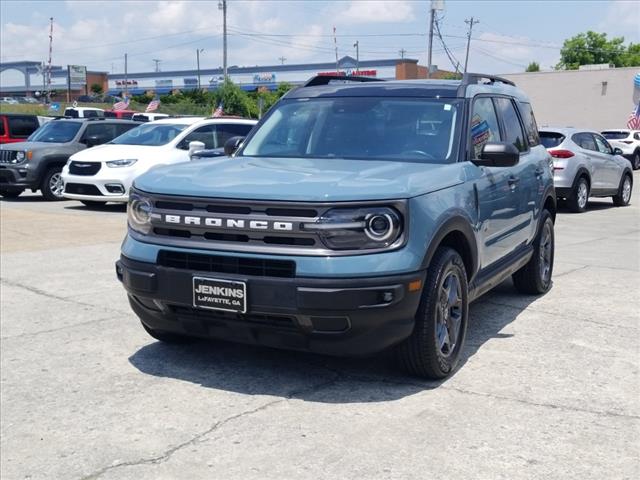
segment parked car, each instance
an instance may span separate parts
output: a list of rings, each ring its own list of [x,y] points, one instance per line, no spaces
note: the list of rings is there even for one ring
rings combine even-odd
[[[47,200],[61,200],[63,188],[60,174],[69,157],[77,152],[109,141],[139,124],[135,122],[118,120],[107,120],[102,118],[86,119],[66,119],[62,118],[50,121],[34,132],[26,142],[0,146],[0,196],[12,198],[18,197],[27,187],[33,191],[41,190],[43,197]]]
[[[142,122],[148,122],[157,120],[170,117],[168,114],[158,113],[148,113],[135,113],[131,118],[132,120]]]
[[[38,116],[25,114],[2,113],[0,116],[0,144],[23,142],[35,131],[41,126]]]
[[[191,337],[219,338],[335,355],[363,355],[394,347],[401,365],[414,375],[440,379],[453,373],[464,349],[470,302],[511,276],[518,291],[537,295],[550,290],[554,255],[554,216],[557,208],[549,155],[540,142],[529,99],[511,81],[488,75],[465,74],[462,81],[374,81],[360,77],[317,77],[285,95],[249,134],[233,157],[191,162],[152,169],[134,181],[128,209],[128,231],[115,269],[146,332],[164,342],[186,341]]]
[[[108,118],[131,119],[137,112],[133,110],[106,110],[103,115],[107,118]]]
[[[553,158],[554,182],[558,198],[565,199],[570,210],[577,213],[584,212],[587,207],[589,197],[612,197],[615,206],[624,206],[629,203],[633,184],[633,177],[629,162],[621,156],[621,149],[612,148],[608,141],[597,132],[572,128],[545,128],[540,131],[541,141]]]
[[[18,100],[12,97],[1,97],[0,99],[0,103],[4,104],[15,105],[19,104]]]
[[[141,124],[136,128],[106,144],[89,152],[80,152],[73,156],[63,170],[64,194],[66,198],[79,200],[88,205],[110,202],[127,202],[132,181],[139,175],[158,165],[189,161],[189,144],[194,141],[200,141],[211,148],[224,144],[230,137],[249,132],[256,122],[252,120],[219,118],[213,119],[205,119],[199,117],[165,119]]]
[[[612,129],[601,132],[603,136],[607,139],[613,148],[618,148],[622,151],[622,155],[629,160],[634,170],[640,169],[640,130],[618,129]]]
[[[101,118],[105,117],[105,113],[103,109],[90,107],[69,107],[65,109],[64,114],[65,117],[74,118]]]

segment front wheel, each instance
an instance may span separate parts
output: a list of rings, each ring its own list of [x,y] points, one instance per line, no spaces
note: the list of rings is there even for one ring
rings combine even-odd
[[[47,171],[42,182],[41,187],[42,194],[45,200],[52,201],[64,200],[63,194],[64,188],[61,175],[61,167],[54,167]]]
[[[632,182],[631,175],[627,173],[624,175],[617,194],[613,198],[613,202],[615,206],[625,206],[629,204],[631,198],[632,186]]]
[[[451,374],[457,366],[466,336],[468,317],[468,285],[465,267],[461,257],[454,249],[442,247],[437,249],[431,262],[422,294],[422,298],[416,315],[414,329],[411,336],[397,347],[397,357],[400,364],[409,374],[434,379],[441,379]]]
[[[633,156],[631,161],[633,170],[636,170],[640,169],[640,151],[636,151]]]
[[[546,293],[550,288],[552,283],[551,279],[553,270],[555,243],[554,238],[554,226],[550,212],[544,209],[541,216],[539,231],[534,241],[534,252],[529,262],[512,276],[515,288],[521,293],[536,295]]]

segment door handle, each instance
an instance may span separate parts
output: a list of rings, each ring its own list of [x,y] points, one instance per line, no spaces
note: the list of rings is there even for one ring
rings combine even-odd
[[[509,185],[512,189],[516,187],[520,180],[520,178],[515,176],[510,176],[508,179],[508,183]]]

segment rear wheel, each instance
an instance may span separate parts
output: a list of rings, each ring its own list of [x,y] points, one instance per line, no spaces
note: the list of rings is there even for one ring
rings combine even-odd
[[[19,189],[3,188],[4,189],[0,189],[0,195],[4,198],[16,198],[20,196],[23,192],[24,191],[23,189]]]
[[[541,218],[539,231],[534,242],[534,250],[533,255],[527,264],[515,273],[512,277],[515,287],[519,292],[527,294],[542,294],[547,292],[551,286],[551,281],[554,259],[554,225],[550,214],[547,210],[543,210]]]
[[[633,156],[631,161],[633,169],[636,170],[640,169],[640,151],[636,151]]]
[[[49,201],[53,201],[64,200],[63,194],[64,187],[61,176],[61,167],[53,167],[47,171],[41,185],[41,191],[44,198]]]
[[[451,374],[457,365],[465,341],[468,317],[468,285],[464,264],[459,254],[454,249],[442,247],[437,250],[428,269],[426,282],[423,289],[421,302],[416,315],[414,329],[411,336],[397,347],[397,357],[401,366],[411,374],[432,379],[441,379]]]
[[[586,209],[589,196],[589,184],[587,178],[581,175],[577,181],[573,189],[571,196],[567,200],[567,205],[572,212],[577,213],[583,213]]]
[[[89,207],[98,207],[103,206],[107,203],[102,201],[97,201],[81,200],[81,203],[86,206]]]
[[[612,197],[614,205],[619,206],[625,206],[629,204],[631,198],[632,188],[632,181],[630,173],[626,173],[623,177],[619,189],[618,194]]]
[[[174,333],[168,332],[152,329],[141,322],[144,329],[149,335],[155,339],[165,343],[176,344],[181,344],[194,342],[195,338],[182,335]]]

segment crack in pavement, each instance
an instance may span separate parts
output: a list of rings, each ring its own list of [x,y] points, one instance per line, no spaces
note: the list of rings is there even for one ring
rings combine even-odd
[[[10,340],[18,338],[30,337],[39,335],[61,331],[67,329],[71,329],[75,327],[84,326],[91,324],[96,323],[107,321],[114,320],[114,316],[110,315],[107,317],[80,322],[51,329],[19,334],[15,335],[9,335],[0,337],[0,340]]]
[[[115,469],[140,465],[159,464],[169,460],[173,454],[182,449],[196,443],[205,437],[214,432],[228,423],[241,418],[261,412],[275,405],[287,402],[299,395],[313,393],[336,383],[341,377],[340,373],[336,373],[333,378],[312,386],[291,392],[283,398],[265,403],[259,407],[230,416],[213,424],[211,427],[188,440],[170,448],[160,455],[152,458],[136,460],[136,461],[123,462],[108,466],[81,478],[81,480],[94,480],[106,473]]]
[[[557,278],[565,276],[588,268],[590,267],[587,265],[583,265],[583,266],[575,268],[565,272],[558,274],[554,274],[553,277],[554,279]]]

